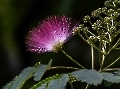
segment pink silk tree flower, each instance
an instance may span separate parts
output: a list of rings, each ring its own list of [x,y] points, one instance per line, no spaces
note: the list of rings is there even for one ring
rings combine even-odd
[[[60,16],[54,16],[48,17],[39,23],[40,24],[31,31],[29,33],[26,38],[26,41],[27,49],[32,52],[42,53],[49,52],[57,52],[70,37],[72,37],[72,32],[79,24],[79,22],[75,21],[70,18],[68,18],[64,15]]]

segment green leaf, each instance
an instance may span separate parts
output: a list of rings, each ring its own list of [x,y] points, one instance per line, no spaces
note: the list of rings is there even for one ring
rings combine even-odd
[[[19,75],[18,77],[17,75],[17,77],[13,84],[13,87],[9,89],[17,89],[22,87],[24,83],[28,80],[31,75],[32,77],[32,75],[36,70],[36,68],[32,67],[27,67],[29,68],[25,68]]]
[[[33,67],[37,68],[37,67],[41,65],[41,62],[37,62]]]
[[[65,89],[65,85],[66,86],[69,79],[69,76],[66,74],[65,74],[59,79],[58,79],[50,81],[50,82],[47,89]]]
[[[14,80],[9,83],[5,85],[7,86],[5,86],[1,89],[16,89],[20,88],[18,89],[22,88],[22,87],[26,81],[34,75],[35,78],[40,79],[43,75],[47,68],[51,66],[52,60],[48,63],[47,67],[46,65],[41,65],[40,62],[37,63],[32,67],[25,68],[18,76],[13,79]],[[41,70],[45,70],[43,71],[42,72],[39,76],[39,74],[41,71],[40,70],[41,68],[45,68]]]
[[[115,72],[113,72],[113,74],[111,73],[109,75],[106,74],[107,75],[107,77],[110,77],[113,78],[112,80],[109,79],[110,80],[106,79],[106,78],[104,79],[105,81],[104,81],[104,86],[108,87],[111,86],[114,83],[115,80],[114,80],[115,78],[119,78],[120,77],[120,70],[117,71]],[[118,79],[116,79],[116,81],[119,81]],[[110,82],[110,81],[113,81],[113,82]],[[107,82],[106,80],[108,80]],[[105,75],[105,74],[104,74]],[[111,76],[112,76],[112,77]],[[116,76],[116,77],[115,76]],[[114,78],[115,77],[115,78]],[[105,79],[106,79],[106,80]],[[109,81],[109,82],[108,81]],[[118,83],[118,82],[117,83]]]
[[[114,74],[120,76],[120,70],[119,70],[115,72],[114,73]]]
[[[5,85],[2,89],[9,89],[13,81],[11,81],[11,82]]]
[[[18,76],[14,78],[12,82],[8,83],[7,85],[2,88],[3,89],[18,89],[19,88],[20,89],[24,84],[33,74],[36,70],[36,68],[34,67],[27,67],[29,68],[25,68]]]
[[[60,74],[57,74],[51,77],[49,77],[43,80],[36,84],[32,87],[29,89],[46,89],[47,86],[47,88],[48,89],[47,85],[50,83],[50,81],[59,79],[59,77],[60,79],[63,74],[59,75]],[[46,84],[46,87],[43,86],[45,86]]]
[[[69,78],[68,74],[65,74],[61,77],[60,82],[60,88],[58,89],[65,89],[65,85],[66,86],[69,79]]]
[[[35,89],[46,89],[47,84],[43,84],[39,87]]]
[[[52,63],[52,60],[49,60],[51,61],[47,64],[49,65],[42,65],[38,66],[38,67],[34,75],[34,81],[38,81],[41,80],[42,77],[46,71],[48,67],[50,67]]]
[[[111,73],[100,73],[104,80],[105,80],[112,83],[120,83],[120,76],[115,75]]]
[[[59,89],[60,82],[59,79],[55,79],[57,80],[51,80],[48,86],[48,89]]]
[[[14,82],[17,77],[16,76],[13,80],[1,88],[4,89],[10,89],[12,86]]]
[[[95,71],[97,70],[89,69],[91,70],[85,69],[81,69],[79,70],[78,70],[74,72],[70,73],[71,75],[75,77],[78,81],[85,82],[88,84],[92,84],[96,86],[99,84],[101,84],[103,79],[99,73],[100,72]]]

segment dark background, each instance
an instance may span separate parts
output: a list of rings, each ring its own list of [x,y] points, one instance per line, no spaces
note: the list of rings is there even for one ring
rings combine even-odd
[[[100,7],[104,7],[104,0],[0,0],[0,88],[10,81],[21,72],[21,70],[29,66],[33,66],[35,63],[40,61],[44,64],[48,63],[50,59],[53,59],[53,63],[52,66],[73,66],[78,67],[73,63],[61,53],[47,53],[41,54],[33,53],[26,51],[25,40],[26,35],[33,27],[37,26],[38,22],[40,22],[40,21],[48,16],[55,15],[63,15],[63,14],[69,17],[71,17],[83,23],[83,17],[86,15],[90,15],[92,11]],[[90,46],[83,41],[80,37],[76,36],[75,36],[65,43],[65,51],[84,66],[87,68],[91,68],[91,59]],[[46,73],[44,77],[52,75],[58,73],[66,72],[70,72],[73,70],[51,70]],[[76,88],[74,89],[84,89],[86,85],[85,83],[81,83],[77,82],[79,83],[74,83],[74,84]],[[95,52],[95,66],[97,70],[99,67],[98,59],[97,55],[98,55],[96,51]],[[120,84],[114,84],[106,89],[112,89],[116,87],[116,89],[120,88]],[[24,87],[25,89],[32,85],[35,82],[31,82],[32,80]],[[114,56],[119,54],[119,52],[113,52]],[[109,60],[111,61],[115,57],[111,56]],[[104,88],[106,88],[102,86],[98,86],[99,89]],[[92,86],[91,89],[96,89],[96,87]],[[119,67],[119,63],[116,63],[118,64],[114,65]],[[68,89],[70,89],[69,87],[68,85]]]

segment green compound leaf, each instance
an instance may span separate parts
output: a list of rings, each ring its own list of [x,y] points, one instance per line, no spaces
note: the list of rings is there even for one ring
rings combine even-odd
[[[52,60],[49,60],[51,61],[47,64],[49,65],[42,65],[38,66],[38,67],[34,75],[34,81],[38,81],[41,80],[42,77],[46,71],[48,67],[50,67],[52,63]]]
[[[17,77],[16,76],[13,80],[4,86],[3,87],[2,89],[10,89],[12,86],[14,82]]]
[[[2,88],[3,89],[10,89],[11,86],[14,81],[9,82],[11,83],[5,84],[7,85]]]
[[[79,81],[84,82],[88,84],[92,84],[96,86],[99,84],[101,84],[103,79],[100,74],[100,73],[95,70],[91,69],[90,70],[86,69],[81,69],[79,70],[78,70],[74,72],[70,73],[70,74],[76,78],[78,82]]]
[[[36,70],[36,68],[32,67],[27,67],[29,68],[25,68],[19,75],[16,79],[13,84],[13,87],[10,89],[19,89],[17,88],[22,87],[23,84],[28,80],[31,75],[32,77],[32,75]]]
[[[61,77],[60,81],[60,85],[59,89],[65,89],[66,86],[69,79],[69,78],[68,74],[65,74]]]
[[[33,74],[36,70],[36,68],[34,67],[27,67],[29,68],[25,68],[17,77],[15,77],[13,81],[9,83],[4,87],[1,89],[20,89],[24,84]]]
[[[50,82],[50,81],[59,79],[59,77],[60,79],[63,74],[59,75],[60,74],[57,74],[51,77],[49,77],[41,81],[29,89],[49,89],[48,86],[48,85]]]
[[[47,88],[47,83],[43,84],[41,84],[41,86],[35,89],[47,89],[46,86]]]
[[[114,71],[114,75],[116,75],[120,76],[120,70],[119,70],[115,72]]]
[[[115,75],[111,73],[100,73],[104,80],[105,80],[112,83],[120,83],[120,76]]]
[[[112,85],[114,83],[110,81],[111,82],[109,82],[104,79],[105,81],[104,82],[104,86],[108,87]],[[112,74],[109,75],[111,76],[115,75],[113,76],[119,76],[116,78],[119,78],[120,76],[120,70],[117,71]],[[112,78],[113,78],[113,77],[112,76]],[[115,81],[115,80],[114,79],[114,81]]]
[[[49,86],[48,84],[48,89],[65,89],[66,86],[69,79],[69,76],[66,74],[65,74],[59,79],[58,79],[50,81]]]
[[[49,86],[48,84],[48,89],[59,89],[60,82],[59,79],[54,80],[50,81]]]

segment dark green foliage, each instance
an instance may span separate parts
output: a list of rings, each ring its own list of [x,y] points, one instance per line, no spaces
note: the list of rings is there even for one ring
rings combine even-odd
[[[68,74],[60,74],[62,75],[57,74],[51,77],[49,77],[41,81],[29,89],[65,89],[66,86],[68,81],[70,81],[72,83],[76,81],[79,81],[84,82],[91,85],[91,84],[95,86],[96,86],[102,83],[103,79],[104,80],[104,84],[106,87],[109,86],[114,83],[120,83],[120,75],[119,77],[120,72],[118,71],[113,73],[101,72],[91,69],[82,69],[78,70]],[[52,61],[50,61],[47,66],[45,65],[39,65],[39,66],[35,68],[36,67],[29,67],[24,69],[19,75],[20,76],[15,77],[13,81],[12,81],[2,88],[3,89],[19,89],[17,88],[21,89],[24,84],[28,79],[32,77],[32,76],[36,78],[36,80],[40,80],[47,69],[47,67],[49,67],[50,66]],[[37,71],[35,70],[39,70],[39,72]]]
[[[61,78],[59,82],[60,83],[59,88],[60,89],[65,89],[66,86],[69,79],[68,74],[64,74]]]
[[[46,71],[48,67],[50,67],[52,63],[52,59],[48,64],[49,65],[42,65],[38,66],[38,67],[34,75],[34,81],[39,81],[42,77]]]
[[[109,86],[114,83],[120,83],[120,75],[119,77],[120,72],[119,71],[115,72],[116,74],[104,72],[99,73],[98,71],[92,69],[88,70],[86,69],[83,69],[70,73],[70,75],[74,76],[77,81],[79,81],[84,82],[88,84],[92,84],[96,86],[99,84],[101,84],[103,80],[105,80],[104,83],[105,86]]]
[[[34,80],[37,79],[35,80],[40,80],[45,72],[47,68],[51,66],[52,60],[47,64],[49,65],[41,65],[40,63],[36,63],[33,67],[28,67],[23,70],[18,76],[13,79],[13,81],[9,82],[11,83],[5,84],[7,85],[2,88],[3,89],[15,89],[22,88],[22,87],[26,81],[30,78],[34,76]]]
[[[25,68],[13,81],[9,83],[4,87],[2,88],[5,89],[16,89],[21,88],[24,84],[33,74],[36,70],[36,68],[34,67],[27,67],[29,68]]]
[[[2,89],[10,89],[12,86],[14,82],[17,77],[16,77],[12,80],[14,81],[12,81],[7,84],[6,83],[6,87],[5,85]]]
[[[66,86],[69,79],[68,75],[66,74],[64,74],[61,78],[54,80],[50,81],[49,86],[48,84],[48,89],[65,89],[65,85]]]
[[[50,84],[50,81],[59,79],[59,77],[60,79],[63,74],[59,75],[60,74],[57,74],[51,77],[49,77],[41,81],[29,89],[47,89],[45,87],[49,86],[48,85],[49,82]]]
[[[103,79],[99,73],[100,72],[98,72],[95,70],[89,69],[91,70],[84,69],[80,69],[80,70],[70,73],[71,75],[75,77],[78,81],[85,82],[88,84],[92,84],[96,86],[99,84],[101,84],[101,83]]]
[[[120,76],[120,70],[115,72],[114,73],[114,74]]]
[[[111,73],[101,73],[101,75],[103,78],[105,80],[112,83],[120,83],[120,77]]]

